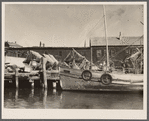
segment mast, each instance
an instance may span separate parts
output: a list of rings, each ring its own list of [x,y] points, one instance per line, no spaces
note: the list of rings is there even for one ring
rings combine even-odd
[[[143,45],[142,42],[143,39],[141,37],[140,42],[140,47],[141,49],[140,48],[141,52],[141,61],[140,59],[141,63],[140,70],[143,71],[142,65],[143,63],[143,47],[141,47]]]
[[[104,21],[105,35],[106,42],[106,46],[107,58],[107,68],[106,68],[108,72],[109,66],[109,56],[108,43],[107,35],[107,31],[106,27],[107,29],[106,21],[106,17],[105,6],[103,4],[103,9]]]
[[[92,70],[92,64],[93,60],[92,55],[92,48],[91,41],[91,37],[90,39],[89,42],[90,40],[90,45],[91,57],[91,61],[90,66],[91,68],[90,69]]]

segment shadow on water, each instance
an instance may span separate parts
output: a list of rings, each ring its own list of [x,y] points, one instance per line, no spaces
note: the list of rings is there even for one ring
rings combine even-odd
[[[10,88],[5,88],[4,91],[4,108],[21,109],[143,109],[143,93],[141,92],[95,92],[67,91],[59,91],[55,89],[50,89],[46,90],[39,88],[32,89],[24,88],[20,89]]]

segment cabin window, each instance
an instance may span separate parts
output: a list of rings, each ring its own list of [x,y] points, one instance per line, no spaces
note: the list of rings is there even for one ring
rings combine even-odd
[[[98,58],[102,57],[102,50],[96,50],[96,54]]]
[[[62,51],[59,51],[59,56],[62,56]]]

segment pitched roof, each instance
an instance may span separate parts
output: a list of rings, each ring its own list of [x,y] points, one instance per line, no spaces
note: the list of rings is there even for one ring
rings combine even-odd
[[[5,42],[5,47],[14,48],[20,48],[24,46],[22,46],[12,42]]]
[[[126,46],[131,45],[144,45],[143,42],[143,36],[139,37],[123,37],[120,39],[116,37],[110,37],[106,38],[108,39],[108,45],[111,46],[121,46],[128,45]],[[95,38],[91,38],[91,45],[94,46],[105,46],[106,44],[105,37],[93,37]]]

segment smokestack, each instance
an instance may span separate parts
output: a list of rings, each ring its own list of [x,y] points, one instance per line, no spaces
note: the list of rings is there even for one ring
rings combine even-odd
[[[41,46],[41,40],[40,42],[40,48]]]
[[[86,41],[85,39],[84,46],[85,48],[86,46]]]
[[[121,36],[121,31],[119,34],[119,39],[120,41],[122,37]]]
[[[43,44],[43,48],[45,46],[44,42]]]
[[[91,47],[92,46],[91,39],[90,37],[89,39],[89,47]]]

